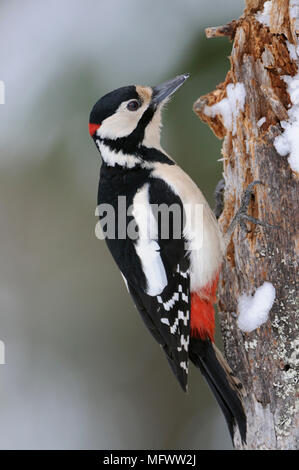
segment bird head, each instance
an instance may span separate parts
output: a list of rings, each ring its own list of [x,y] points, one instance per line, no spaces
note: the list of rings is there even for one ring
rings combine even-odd
[[[90,134],[101,152],[104,161],[109,160],[109,164],[113,166],[117,163],[123,162],[123,166],[128,166],[129,160],[132,164],[132,159],[126,160],[125,155],[133,157],[138,161],[141,147],[160,149],[161,110],[163,106],[173,94],[185,81],[189,75],[183,74],[154,87],[136,85],[121,87],[107,94],[97,101],[90,114],[89,129]]]

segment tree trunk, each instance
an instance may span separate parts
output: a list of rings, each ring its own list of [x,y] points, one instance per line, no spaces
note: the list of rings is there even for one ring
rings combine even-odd
[[[296,295],[296,224],[298,228],[298,169],[294,153],[280,147],[278,136],[286,136],[286,122],[295,129],[296,121],[290,110],[299,104],[298,82],[290,84],[285,76],[293,77],[298,73],[299,55],[298,38],[299,0],[273,0],[264,4],[264,0],[247,0],[244,14],[236,21],[224,26],[206,29],[207,37],[228,36],[234,41],[230,59],[231,67],[224,82],[219,85],[216,90],[198,99],[194,106],[195,113],[212,128],[217,137],[224,139],[222,151],[225,183],[224,208],[219,221],[221,228],[225,232],[238,208],[244,191],[249,183],[259,179],[263,184],[255,185],[255,196],[249,207],[249,215],[280,227],[271,229],[248,223],[249,233],[244,232],[239,225],[232,235],[225,257],[219,283],[219,311],[225,354],[233,370],[243,383],[247,393],[245,403],[248,427],[247,445],[242,445],[237,433],[234,440],[236,448],[261,449],[295,449],[298,441],[298,409],[296,405],[298,350]],[[275,286],[276,296],[267,321],[251,332],[244,332],[238,327],[239,299],[242,294],[252,295],[267,280]],[[299,126],[291,143],[297,138],[297,156],[299,149]],[[297,90],[297,100],[290,92]]]

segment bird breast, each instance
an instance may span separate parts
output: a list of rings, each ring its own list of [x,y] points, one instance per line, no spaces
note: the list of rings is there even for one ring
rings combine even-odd
[[[192,292],[197,292],[210,283],[211,283],[218,273],[221,265],[223,253],[223,242],[221,232],[216,219],[205,198],[200,190],[191,178],[177,165],[156,164],[155,169],[152,173],[152,177],[160,178],[169,185],[173,192],[179,196],[185,209],[185,214],[186,218],[184,232],[188,251],[190,255],[190,279]]]

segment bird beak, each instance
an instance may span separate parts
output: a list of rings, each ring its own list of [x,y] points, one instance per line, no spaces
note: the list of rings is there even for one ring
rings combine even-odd
[[[153,87],[153,93],[151,103],[157,106],[167,98],[171,96],[185,81],[189,76],[189,74],[185,74],[177,76],[175,78],[167,81],[155,87]]]

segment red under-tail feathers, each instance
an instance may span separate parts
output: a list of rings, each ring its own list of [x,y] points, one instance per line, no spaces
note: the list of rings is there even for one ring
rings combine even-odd
[[[191,320],[190,318],[191,334],[192,337],[199,337],[204,340],[208,338],[214,342],[215,320],[214,304],[216,301],[216,294],[219,277],[219,273],[218,272],[215,278],[209,285],[204,287],[198,292],[191,293]]]

